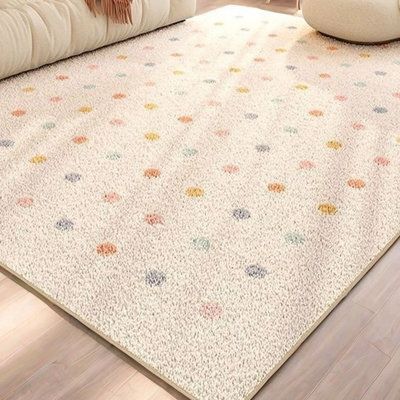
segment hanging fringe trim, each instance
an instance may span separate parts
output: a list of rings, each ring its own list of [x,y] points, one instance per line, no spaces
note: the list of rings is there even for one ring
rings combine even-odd
[[[103,14],[110,18],[114,23],[132,24],[132,13],[131,6],[132,0],[84,0],[92,13],[96,15],[98,14]]]

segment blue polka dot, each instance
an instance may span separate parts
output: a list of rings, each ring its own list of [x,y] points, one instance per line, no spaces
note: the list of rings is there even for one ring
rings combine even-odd
[[[356,87],[360,87],[361,89],[361,87],[365,87],[367,86],[366,82],[360,81],[359,82],[355,82],[354,84]]]
[[[376,107],[372,110],[375,112],[381,114],[386,113],[389,111],[384,107]]]
[[[120,77],[120,78],[128,76],[124,73],[118,73],[117,72],[116,77]]]
[[[234,54],[234,51],[224,51],[224,54],[230,55]]]
[[[168,39],[170,40],[168,41],[174,41],[172,42],[176,41],[179,41],[180,39],[176,37],[172,37]]]
[[[234,210],[233,211],[233,217],[238,220],[240,220],[249,219],[251,216],[250,212],[246,209],[242,208],[238,208]]]
[[[92,84],[86,84],[88,85],[84,85],[84,89],[88,90],[95,89],[96,87],[96,85]]]
[[[65,231],[72,230],[74,226],[73,222],[71,220],[64,218],[57,221],[57,223],[55,225],[56,228],[61,231]]]
[[[255,150],[256,148],[257,152],[262,153],[268,152],[270,151],[270,147],[268,145],[264,144],[259,144],[255,146]]]
[[[297,67],[293,65],[288,65],[285,67],[289,70],[293,70],[297,69]]]
[[[385,76],[387,73],[384,71],[375,71],[375,75],[380,76]]]
[[[294,127],[289,126],[285,126],[287,127],[284,127],[284,131],[288,133],[294,134],[298,133],[298,129]]]
[[[160,286],[164,284],[166,280],[166,276],[162,271],[156,270],[149,270],[146,274],[145,280],[147,285],[151,286],[152,287],[156,286]]]
[[[212,79],[206,79],[202,82],[212,84],[216,83],[216,80]]]
[[[7,139],[0,139],[0,147],[4,147],[6,148],[14,146],[15,142],[13,140]]]
[[[241,28],[241,31],[250,31],[250,29],[248,28]]]
[[[252,113],[245,113],[244,116],[246,119],[254,120],[258,118],[258,114]]]
[[[263,267],[256,264],[255,264],[247,267],[246,267],[245,271],[248,276],[254,278],[261,279],[265,277],[268,273],[268,271]]]
[[[295,30],[298,28],[295,26],[288,26],[287,28],[291,30]]]
[[[146,67],[151,67],[155,66],[155,63],[151,62],[148,62],[144,64]]]
[[[66,180],[73,183],[77,182],[81,179],[81,175],[77,173],[68,173],[70,174],[66,174],[65,177]]]

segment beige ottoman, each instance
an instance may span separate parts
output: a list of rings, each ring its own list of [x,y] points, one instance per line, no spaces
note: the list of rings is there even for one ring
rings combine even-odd
[[[321,32],[328,35],[352,42],[369,43],[375,43],[384,42],[396,39],[400,39],[400,0],[301,0],[301,6],[302,12],[305,19],[312,27]]]

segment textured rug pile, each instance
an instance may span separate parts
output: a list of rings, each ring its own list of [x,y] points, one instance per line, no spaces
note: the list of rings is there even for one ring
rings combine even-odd
[[[251,397],[398,236],[400,223],[400,44],[370,47],[349,45],[318,35],[299,18],[239,7],[227,7],[150,34],[0,82],[0,263],[191,398],[203,400],[240,400]]]

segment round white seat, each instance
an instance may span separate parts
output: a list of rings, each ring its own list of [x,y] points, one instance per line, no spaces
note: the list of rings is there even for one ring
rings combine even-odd
[[[308,24],[322,33],[348,41],[364,43],[375,43],[388,41],[396,39],[400,39],[400,0],[302,0],[301,5],[303,15]]]

